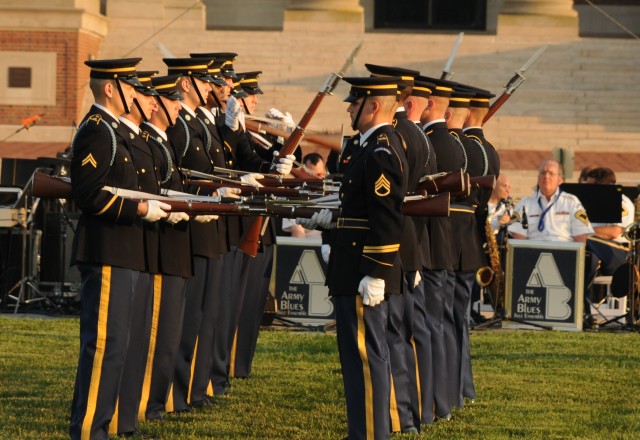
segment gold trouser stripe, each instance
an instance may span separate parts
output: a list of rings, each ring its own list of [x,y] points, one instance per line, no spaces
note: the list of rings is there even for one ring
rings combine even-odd
[[[451,208],[450,206],[450,211],[453,212],[458,212],[471,214],[475,214],[475,210],[462,208]]]
[[[113,195],[113,196],[109,202],[104,206],[102,210],[97,213],[96,215],[101,215],[107,211],[116,200],[118,197],[117,195]]]
[[[138,410],[138,420],[142,421],[146,421],[146,413],[150,390],[157,340],[159,318],[159,314],[161,306],[162,286],[162,274],[155,274],[153,280],[153,304],[150,340],[146,362],[144,378],[143,382],[141,399]]]
[[[119,408],[119,395],[118,398],[116,402],[115,409],[111,420],[108,426],[108,431],[109,435],[116,435],[118,434],[118,430]]]
[[[391,432],[399,432],[401,431],[399,411],[398,409],[394,383],[393,375],[391,375],[390,382],[391,387],[390,398],[390,410],[391,428]]]
[[[235,377],[235,366],[237,350],[238,331],[238,327],[236,327],[232,346],[230,355],[230,364],[229,377]]]
[[[415,366],[416,384],[418,397],[419,413],[420,418],[422,421],[422,406],[421,389],[421,385],[419,371],[419,363],[418,359],[416,346],[415,341],[412,336],[410,340],[413,350],[414,358],[415,362]]]
[[[374,440],[375,436],[373,398],[372,380],[366,347],[366,339],[364,317],[364,307],[362,301],[362,296],[356,295],[356,310],[358,330],[358,349],[363,366],[363,373],[365,393],[365,413],[367,440]]]
[[[173,383],[172,381],[170,388],[167,400],[165,403],[165,410],[167,413],[171,413],[175,410],[174,406],[173,387]]]
[[[82,426],[81,435],[81,440],[90,440],[91,428],[95,414],[99,390],[102,366],[106,347],[107,334],[108,312],[110,296],[111,266],[106,265],[102,267],[100,299],[99,304],[97,329],[96,350],[94,356],[86,411]]]
[[[192,385],[193,385],[194,374],[197,357],[197,351],[199,338],[197,336],[194,348],[192,360],[190,368],[191,369],[190,374],[189,385],[188,390],[187,403],[190,404],[191,402]]]
[[[361,255],[365,258],[367,258],[379,264],[391,267],[394,265],[392,264],[383,262],[375,259],[367,255],[363,255],[365,254]]]
[[[214,395],[214,390],[212,384],[212,382],[213,381],[209,380],[206,392],[207,396],[213,397]]]
[[[124,202],[124,199],[121,199],[118,211],[118,214],[116,219],[117,221],[120,217],[122,210]]]

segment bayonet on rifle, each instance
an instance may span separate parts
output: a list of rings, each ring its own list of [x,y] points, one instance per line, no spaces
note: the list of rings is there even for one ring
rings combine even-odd
[[[527,70],[533,65],[547,49],[549,45],[545,45],[538,49],[520,69],[516,71],[514,75],[506,85],[503,93],[494,102],[491,106],[487,114],[483,120],[483,124],[487,122],[510,97],[520,85],[524,82],[526,78],[524,75]]]
[[[445,65],[440,79],[448,80],[452,77],[453,73],[451,70],[452,64],[463,38],[464,32],[460,32],[455,42],[450,55]]]

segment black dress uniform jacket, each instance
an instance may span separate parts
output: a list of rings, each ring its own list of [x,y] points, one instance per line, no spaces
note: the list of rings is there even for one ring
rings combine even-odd
[[[156,177],[156,159],[145,139],[148,136],[143,133],[138,134],[131,129],[125,122],[121,122],[116,133],[122,137],[124,142],[127,144],[136,169],[138,181],[138,190],[153,194],[159,194],[159,183]],[[143,222],[145,254],[145,271],[149,273],[159,273],[159,247],[158,222]]]
[[[400,135],[403,141],[407,162],[406,173],[408,177],[408,182],[407,191],[410,193],[415,192],[419,179],[423,176],[424,166],[424,136],[421,132],[421,129],[414,123],[408,119],[405,111],[400,111],[395,114],[393,125]],[[410,217],[405,219],[401,243],[400,252],[403,271],[412,271],[421,270],[423,265],[418,232],[415,220]],[[417,224],[423,226],[419,218]]]
[[[419,240],[422,254],[422,263],[424,268],[431,269],[432,267],[431,254],[430,246],[431,247],[428,229],[431,219],[424,217],[414,217],[413,220],[416,225],[416,229],[418,233],[421,233]],[[437,157],[433,145],[418,123],[414,123],[420,131],[424,139],[422,143],[423,149],[423,159],[424,161],[422,175],[431,175],[437,173]]]
[[[212,174],[214,163],[209,152],[212,140],[211,135],[204,122],[198,118],[193,116],[183,108],[180,112],[178,119],[174,126],[167,129],[167,134],[174,151],[179,166],[185,168],[205,173]],[[193,238],[192,243],[194,255],[210,258],[217,258],[221,255],[218,249],[218,228],[216,222],[202,223],[191,221],[191,229]],[[202,194],[201,188],[192,188],[190,192],[197,194]]]
[[[137,201],[129,200],[101,190],[105,186],[114,186],[125,189],[137,190],[137,174],[129,152],[119,136],[115,133],[119,124],[111,115],[94,105],[83,122],[73,143],[73,157],[71,163],[71,174],[74,199],[77,205],[82,211],[74,238],[72,263],[105,264],[135,270],[145,270],[142,221],[137,215]]]
[[[399,259],[399,249],[404,219],[400,211],[407,186],[407,164],[402,147],[395,131],[391,125],[384,125],[373,132],[360,149],[355,150],[344,171],[340,193],[342,204],[340,216],[332,244],[332,254],[329,264],[327,281],[331,296],[358,295],[358,287],[361,280],[365,275],[385,279],[385,293],[402,293],[401,279],[402,275]]]
[[[453,141],[446,124],[443,120],[432,124],[427,127],[426,133],[434,149],[437,160],[437,172],[442,172],[455,171],[465,167],[465,157],[462,148]],[[443,218],[435,217],[430,219],[429,223],[431,260],[431,269],[436,270],[453,270],[453,244],[451,240],[451,221],[447,218]]]
[[[159,222],[160,236],[160,270],[162,274],[187,278],[193,276],[191,238],[190,231],[190,222],[182,221],[172,225],[166,222]],[[158,170],[157,175],[161,177],[159,182],[161,189],[168,189],[183,192],[185,191],[181,174],[177,168],[174,150],[157,132],[154,128],[143,123],[141,127],[143,136],[147,141],[152,152],[153,152]]]

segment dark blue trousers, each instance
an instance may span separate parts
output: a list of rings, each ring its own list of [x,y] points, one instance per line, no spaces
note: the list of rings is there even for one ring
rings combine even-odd
[[[456,285],[454,307],[454,316],[456,328],[456,339],[459,355],[459,381],[460,387],[458,393],[459,403],[462,408],[465,398],[475,399],[476,396],[471,366],[470,346],[469,335],[469,318],[471,294],[475,278],[475,272],[456,272]]]

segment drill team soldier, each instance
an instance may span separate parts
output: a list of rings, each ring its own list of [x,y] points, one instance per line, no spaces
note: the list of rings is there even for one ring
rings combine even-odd
[[[338,348],[341,362],[347,407],[348,438],[352,440],[390,438],[389,413],[390,382],[389,369],[389,357],[386,338],[387,308],[385,293],[396,294],[401,292],[402,286],[399,250],[404,218],[400,210],[407,187],[407,164],[402,145],[391,124],[396,109],[399,77],[359,78],[344,78],[351,86],[347,101],[353,128],[360,132],[359,146],[345,167],[339,196],[342,202],[341,211],[332,245],[333,252],[329,262],[327,283],[335,304]],[[325,210],[316,216],[319,226],[329,226]]]
[[[119,127],[118,116],[128,112],[135,96],[134,86],[140,84],[136,77],[135,67],[141,58],[115,60],[97,60],[84,62],[91,68],[90,87],[96,101],[81,124],[72,146],[71,176],[74,200],[82,211],[74,239],[72,263],[77,265],[82,277],[82,306],[80,338],[81,344],[70,421],[70,435],[72,439],[108,439],[108,427],[114,412],[128,343],[132,304],[140,271],[145,270],[144,244],[141,219],[155,221],[168,216],[169,205],[155,201],[139,202],[123,198],[101,189],[106,186],[137,190],[137,175],[129,152],[115,132]]]

